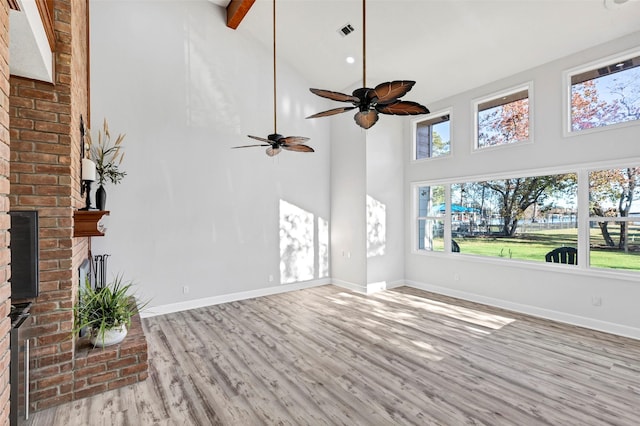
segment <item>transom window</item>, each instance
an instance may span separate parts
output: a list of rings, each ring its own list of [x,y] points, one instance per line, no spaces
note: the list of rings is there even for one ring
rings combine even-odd
[[[476,130],[475,147],[479,149],[521,142],[530,140],[531,129],[530,120],[530,103],[529,86],[524,86],[483,99],[475,102],[474,106],[475,110]]]
[[[415,123],[415,159],[434,158],[450,154],[450,115],[449,111],[445,111],[436,114],[432,114],[432,117]]]
[[[640,55],[630,57],[624,57],[599,66],[569,74],[570,86],[570,131],[574,132],[622,123],[636,120],[640,120]]]

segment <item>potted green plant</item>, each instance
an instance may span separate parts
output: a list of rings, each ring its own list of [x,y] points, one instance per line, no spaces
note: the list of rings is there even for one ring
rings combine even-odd
[[[119,184],[126,175],[126,171],[119,169],[124,158],[124,150],[121,144],[126,134],[119,134],[114,143],[111,139],[108,124],[105,117],[103,124],[103,129],[98,131],[97,140],[95,144],[91,136],[91,131],[87,132],[86,137],[89,145],[90,155],[96,165],[96,173],[99,186],[96,192],[96,207],[100,210],[104,210],[106,203],[106,192],[104,185],[108,182],[114,184]]]
[[[75,323],[74,334],[84,329],[88,331],[91,343],[95,346],[103,347],[122,342],[127,334],[127,329],[130,325],[132,316],[138,312],[142,307],[138,307],[136,300],[130,292],[131,284],[123,282],[122,276],[119,275],[110,283],[103,287],[93,288],[88,278],[85,284],[80,290],[79,300],[75,308]]]

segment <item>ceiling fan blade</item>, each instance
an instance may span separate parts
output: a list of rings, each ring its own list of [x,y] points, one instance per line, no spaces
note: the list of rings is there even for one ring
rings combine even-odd
[[[282,148],[286,150],[300,152],[315,152],[314,149],[306,145],[283,145]]]
[[[314,114],[305,118],[316,118],[329,116],[337,114],[351,110],[355,108],[356,107],[352,106],[350,107],[345,107],[337,108],[318,113]]]
[[[310,140],[311,139],[307,137],[295,136],[289,136],[287,137],[281,138],[279,141],[281,145],[299,145],[304,143],[305,142]]]
[[[378,112],[375,110],[368,110],[363,112],[361,111],[357,112],[354,117],[355,122],[361,127],[365,129],[368,129],[374,125],[378,120]]]
[[[266,154],[271,157],[272,157],[280,153],[281,152],[281,148],[277,148],[270,147],[266,149]]]
[[[250,138],[254,139],[270,144],[271,142],[270,140],[260,137],[256,136],[248,135],[246,135]]]
[[[319,96],[337,101],[348,102],[359,102],[358,98],[351,95],[343,94],[343,93],[326,90],[310,88],[311,92]]]
[[[377,97],[377,103],[381,103],[384,104],[392,102],[405,95],[415,85],[415,81],[396,80],[396,81],[387,82],[379,84],[371,91],[367,95],[369,99],[373,99]]]
[[[243,148],[254,147],[269,146],[271,145],[265,144],[253,144],[255,145],[250,145],[238,146],[232,147],[232,149]]]
[[[424,106],[418,103],[410,101],[399,101],[386,105],[381,105],[379,104],[375,107],[377,111],[384,114],[399,115],[411,115],[428,114],[430,111]]]

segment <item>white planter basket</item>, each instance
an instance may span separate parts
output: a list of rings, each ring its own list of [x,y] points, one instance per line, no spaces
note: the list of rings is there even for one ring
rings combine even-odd
[[[100,332],[91,333],[90,342],[96,347],[104,347],[112,345],[117,344],[123,341],[127,334],[127,329],[124,324],[117,328],[104,331],[104,339]]]

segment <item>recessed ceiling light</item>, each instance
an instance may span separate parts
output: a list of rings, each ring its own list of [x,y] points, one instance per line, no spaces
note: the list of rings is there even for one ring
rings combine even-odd
[[[349,57],[346,57],[346,61],[348,64],[352,64],[355,63],[355,58],[351,56],[347,56]]]

